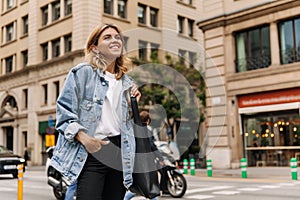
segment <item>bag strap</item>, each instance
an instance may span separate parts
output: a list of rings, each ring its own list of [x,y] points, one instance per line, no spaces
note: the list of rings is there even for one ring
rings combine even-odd
[[[132,112],[134,120],[134,123],[137,125],[142,126],[142,124],[139,113],[138,104],[136,98],[137,97],[131,96],[130,95],[131,102]]]

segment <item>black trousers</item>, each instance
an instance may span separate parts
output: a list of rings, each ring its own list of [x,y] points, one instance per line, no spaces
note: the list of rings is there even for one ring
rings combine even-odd
[[[107,145],[103,145],[101,150],[94,154],[89,154],[87,160],[78,180],[77,195],[77,200],[123,200],[126,190],[123,184],[123,177],[121,155],[120,144],[121,146],[120,137],[121,136],[109,137],[110,143]]]

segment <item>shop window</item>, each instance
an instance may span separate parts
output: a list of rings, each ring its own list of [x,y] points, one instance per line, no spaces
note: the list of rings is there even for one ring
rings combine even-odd
[[[299,62],[300,60],[300,18],[296,18],[298,19],[294,19],[282,22],[278,24],[279,32],[280,48],[280,52],[281,64],[286,64],[290,63]]]
[[[158,9],[154,8],[150,8],[150,23],[152,27],[157,27],[158,25]]]
[[[52,3],[52,21],[55,21],[59,19],[60,17],[60,1],[54,1],[56,2]]]
[[[142,4],[138,4],[138,22],[142,24],[146,24],[146,6]]]
[[[58,57],[60,54],[60,37],[59,39],[53,40],[52,43],[52,57]]]
[[[27,15],[23,17],[22,16],[23,28],[23,35],[29,34],[28,33],[28,15]]]
[[[72,48],[72,35],[70,34],[65,36],[64,37],[64,42],[65,48],[65,52],[71,52]]]
[[[45,6],[41,8],[42,16],[42,26],[43,26],[47,25],[48,21],[48,5]]]
[[[65,16],[70,15],[72,12],[72,1],[70,0],[64,0],[64,7],[65,5],[64,12]]]
[[[118,0],[118,16],[122,18],[127,18],[127,0]]]
[[[42,51],[42,60],[44,61],[48,60],[48,43],[47,42],[41,45]]]
[[[241,72],[263,68],[269,67],[271,65],[270,44],[270,34],[269,25],[261,27],[236,33],[235,35],[236,51],[236,72]]]
[[[113,0],[104,0],[104,13],[108,14],[113,15]]]

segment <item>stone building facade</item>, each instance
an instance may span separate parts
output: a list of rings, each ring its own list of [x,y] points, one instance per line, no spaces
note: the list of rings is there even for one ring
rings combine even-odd
[[[298,156],[300,150],[299,135],[300,70],[300,1],[294,0],[279,0],[275,1],[263,0],[216,0],[214,1],[203,1],[203,17],[197,24],[204,34],[204,46],[206,53],[206,63],[205,67],[207,88],[207,120],[208,132],[207,157],[212,159],[213,167],[224,168],[235,168],[239,166],[240,159],[244,157],[248,158],[248,165],[253,166],[271,165],[288,166],[290,158]]]
[[[153,50],[158,51],[159,58],[164,59],[165,52],[175,55],[183,56],[188,60],[192,60],[198,57],[199,52],[197,48],[202,45],[202,39],[201,30],[197,28],[196,23],[201,12],[201,1],[179,0],[175,1],[163,0],[105,0],[101,1],[87,0],[43,0],[39,1],[29,0],[1,0],[0,5],[0,25],[1,29],[0,34],[1,41],[0,48],[0,144],[8,147],[18,154],[23,155],[25,146],[30,150],[30,165],[40,165],[45,163],[47,142],[47,134],[57,133],[52,129],[55,122],[55,114],[56,100],[63,86],[66,75],[70,68],[83,61],[83,49],[87,38],[91,30],[97,25],[104,23],[113,23],[119,25],[124,31],[126,45],[129,55],[148,60]]]

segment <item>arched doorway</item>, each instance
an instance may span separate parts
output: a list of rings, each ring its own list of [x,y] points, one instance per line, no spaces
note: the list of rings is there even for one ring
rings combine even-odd
[[[1,133],[2,131],[2,137],[1,137],[3,141],[2,142],[7,148],[13,151],[14,149],[14,129],[13,125],[16,117],[17,116],[18,108],[17,103],[14,97],[12,96],[7,96],[3,101],[1,105],[0,118],[0,127],[2,128]]]

